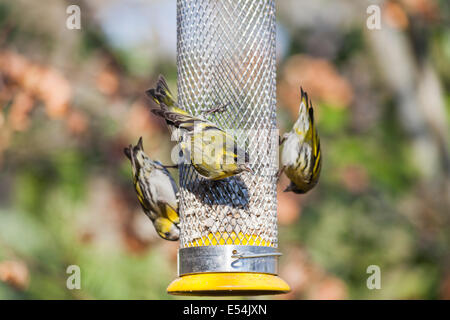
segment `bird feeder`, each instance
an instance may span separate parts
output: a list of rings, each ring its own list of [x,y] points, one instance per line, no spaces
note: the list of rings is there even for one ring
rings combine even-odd
[[[276,68],[275,45],[276,29],[274,0],[177,0],[177,45],[178,101],[180,106],[195,115],[200,115],[201,111],[219,105],[227,105],[225,112],[209,114],[207,118],[234,136],[240,147],[246,150],[250,157],[250,166],[254,173],[245,172],[219,181],[208,180],[198,175],[189,164],[180,167],[180,247],[178,253],[178,277],[168,286],[167,293],[179,295],[252,295],[286,293],[291,289],[277,274],[279,252],[277,250],[277,208],[278,132],[276,126]]]

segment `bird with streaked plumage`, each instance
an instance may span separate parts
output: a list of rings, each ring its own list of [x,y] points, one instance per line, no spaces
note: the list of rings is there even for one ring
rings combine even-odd
[[[282,147],[279,177],[283,171],[291,181],[289,185],[284,191],[291,191],[298,194],[302,194],[307,192],[313,188],[317,183],[320,175],[321,170],[322,158],[319,137],[314,120],[314,112],[312,104],[308,97],[307,93],[301,87],[301,101],[299,109],[298,117],[291,131],[285,134],[279,143]]]
[[[178,225],[180,221],[178,213],[178,189],[174,180],[166,168],[159,161],[153,161],[144,153],[142,137],[140,138],[136,146],[130,146],[124,149],[124,153],[131,162],[134,186],[138,199],[143,210],[150,219],[160,237],[166,240],[175,241],[179,239],[180,231]]]
[[[199,175],[210,180],[220,180],[240,173],[244,171],[254,173],[249,165],[249,155],[242,149],[238,145],[234,137],[211,122],[196,116],[191,115],[187,112],[179,108],[172,95],[163,76],[160,76],[157,83],[156,87],[146,91],[146,94],[158,104],[160,108],[154,108],[150,110],[155,114],[164,118],[173,136],[179,142],[183,152]],[[222,112],[225,106],[220,106],[215,108],[203,111],[207,113]]]

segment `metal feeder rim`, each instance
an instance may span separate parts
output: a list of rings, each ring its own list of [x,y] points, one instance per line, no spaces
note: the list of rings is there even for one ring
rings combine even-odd
[[[277,248],[260,246],[242,245],[219,245],[215,246],[206,246],[182,248],[178,250],[178,275],[181,276],[189,274],[229,272],[233,273],[260,273],[277,275],[278,271],[278,257],[282,254],[275,249]]]

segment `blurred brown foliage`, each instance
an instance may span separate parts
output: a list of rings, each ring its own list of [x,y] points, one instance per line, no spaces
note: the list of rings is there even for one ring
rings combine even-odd
[[[7,261],[9,260],[0,262],[0,280],[10,285],[19,290],[26,290],[29,284],[29,271],[27,267],[24,263],[20,261],[15,260]]]
[[[280,101],[288,107],[293,115],[297,115],[300,98],[300,87],[302,86],[308,93],[313,101],[321,101],[335,106],[344,107],[348,106],[353,97],[353,91],[348,81],[339,74],[334,66],[328,61],[324,59],[310,57],[305,55],[292,55],[285,63],[281,71],[281,79],[278,86]]]

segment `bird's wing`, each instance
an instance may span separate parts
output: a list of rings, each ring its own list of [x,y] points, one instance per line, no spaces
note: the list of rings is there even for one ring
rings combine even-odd
[[[300,152],[300,142],[296,133],[292,132],[290,132],[286,137],[285,142],[284,140],[283,147],[281,153],[281,164],[284,166],[291,166],[296,164],[297,159]]]
[[[167,169],[163,168],[164,169],[157,169],[153,171],[150,180],[152,184],[155,191],[156,198],[158,202],[162,202],[169,205],[175,212],[178,211],[178,207],[177,194],[178,190],[175,182],[171,176]]]

